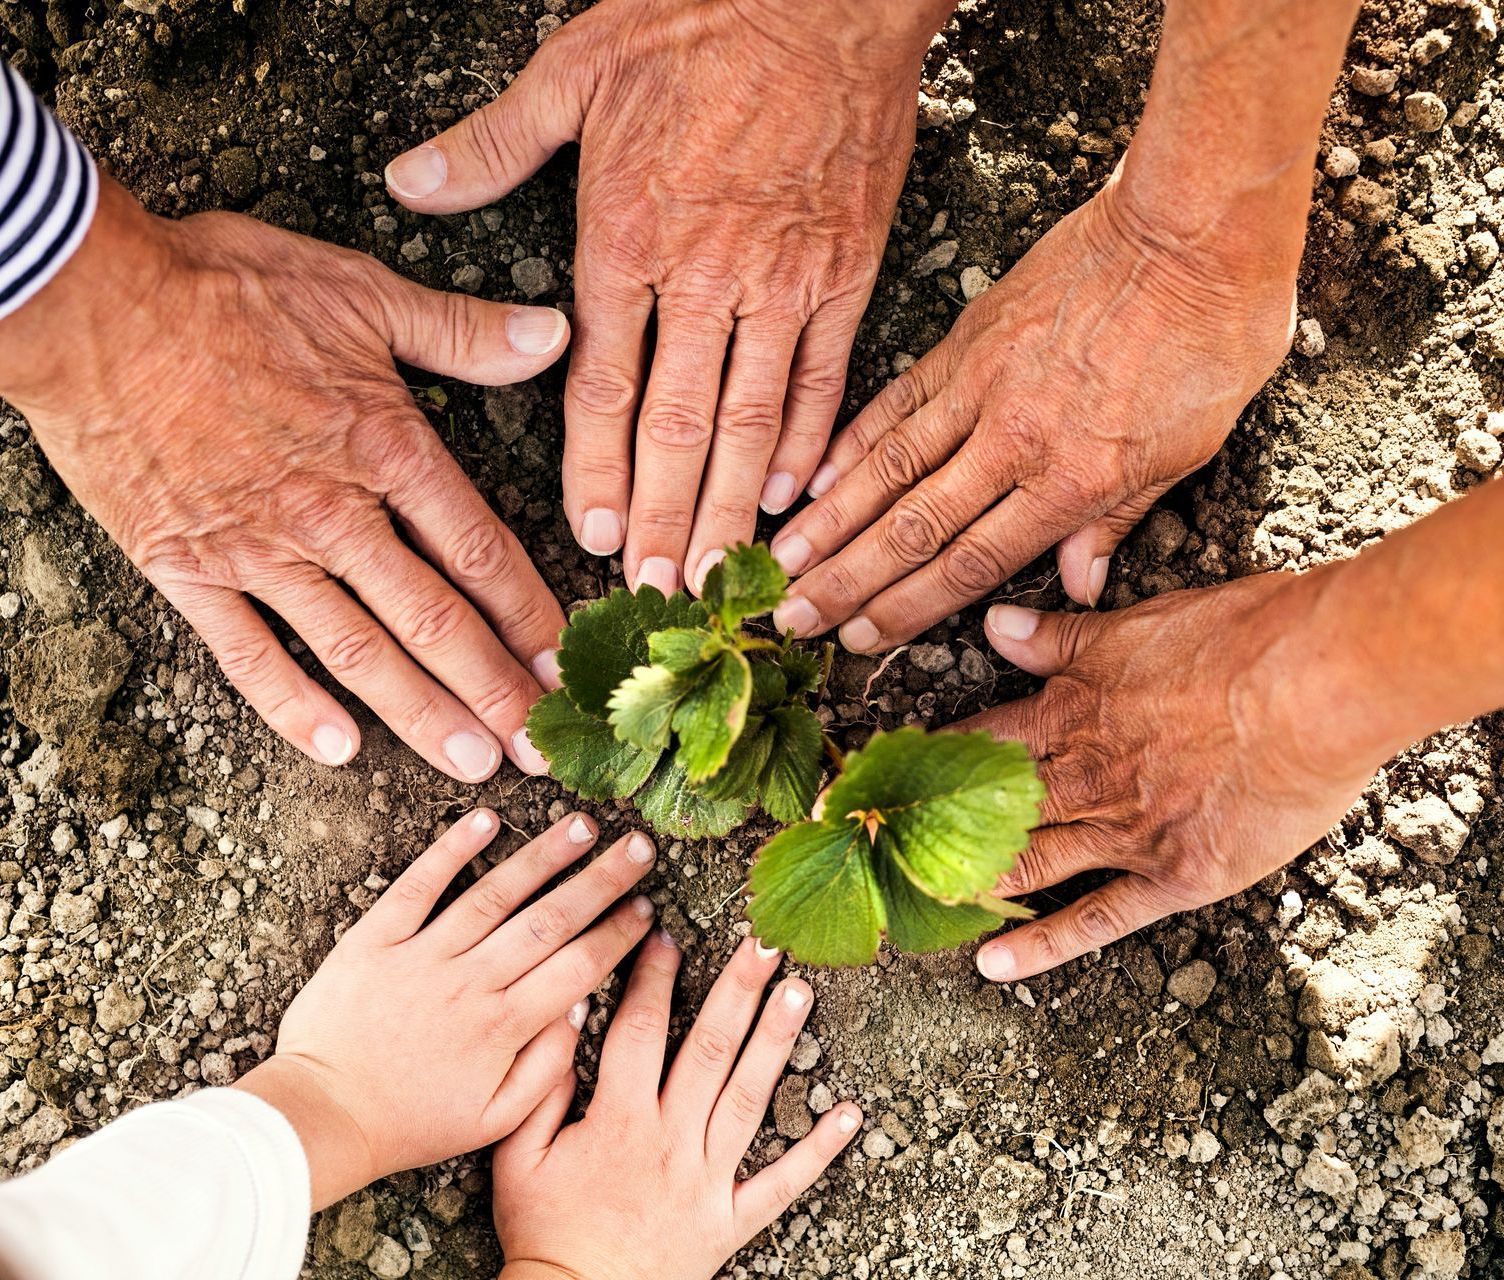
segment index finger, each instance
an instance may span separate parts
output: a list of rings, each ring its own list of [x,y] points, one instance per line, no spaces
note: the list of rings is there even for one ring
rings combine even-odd
[[[380,943],[392,944],[406,940],[418,932],[443,893],[461,869],[487,846],[499,830],[499,819],[490,809],[477,809],[456,822],[406,868],[352,929]]]
[[[981,946],[975,961],[981,974],[993,982],[1015,982],[1053,968],[1117,941],[1170,913],[1151,880],[1144,876],[1132,873],[1117,877],[1061,909],[1017,927]]]

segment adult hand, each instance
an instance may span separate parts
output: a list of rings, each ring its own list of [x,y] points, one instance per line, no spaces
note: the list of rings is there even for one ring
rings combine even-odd
[[[597,829],[581,814],[566,818],[479,879],[430,923],[428,917],[453,878],[500,830],[495,813],[480,809],[461,819],[409,867],[341,940],[289,1008],[280,1025],[275,1054],[238,1083],[284,1111],[308,1151],[316,1209],[395,1171],[426,1165],[490,1144],[520,1125],[572,1067],[575,1044],[587,1012],[586,997],[649,929],[653,906],[645,897],[610,906],[654,864],[654,845],[640,832],[618,842],[573,878],[527,907],[532,895],[592,847]]]
[[[1112,869],[1123,873],[1071,903],[984,944],[976,960],[984,976],[1001,982],[1025,978],[1102,947],[1173,912],[1200,907],[1248,887],[1313,845],[1340,819],[1394,747],[1348,745],[1349,730],[1334,727],[1350,711],[1326,707],[1316,689],[1337,689],[1347,682],[1320,674],[1318,664],[1343,663],[1343,654],[1307,627],[1335,567],[1303,576],[1270,573],[1210,589],[1172,593],[1115,613],[1048,614],[1002,604],[988,612],[987,635],[1000,654],[1023,670],[1050,678],[1039,693],[983,713],[960,726],[1026,742],[1036,757],[1049,794],[1027,850],[999,886],[1000,896],[1030,895],[1086,871]]]
[[[450,213],[493,201],[527,178],[565,141],[581,142],[574,351],[565,397],[564,505],[580,545],[601,556],[623,548],[626,579],[671,592],[686,580],[695,591],[726,545],[752,536],[758,504],[773,514],[788,508],[815,469],[839,407],[852,339],[871,291],[913,141],[919,68],[930,38],[954,5],[944,0],[605,0],[552,35],[500,99],[392,163],[386,174],[392,196],[419,212]],[[647,374],[650,323],[657,319]]]
[[[737,1172],[767,1113],[776,1085],[812,1005],[812,991],[801,979],[780,982],[757,1017],[760,995],[779,965],[779,952],[743,941],[709,995],[664,1081],[664,1064],[672,991],[680,955],[670,936],[661,932],[645,943],[605,1041],[597,1087],[581,1122],[563,1125],[575,1089],[574,1071],[565,1071],[534,1114],[497,1148],[493,1162],[495,1219],[510,1280],[709,1280],[735,1251],[776,1219],[854,1138],[863,1117],[855,1104],[843,1103],[826,1112],[809,1134],[766,1168],[739,1182]]]
[[[445,375],[493,385],[529,377],[552,363],[565,347],[567,323],[557,310],[505,306],[418,288],[368,258],[225,213],[172,222],[148,216],[116,183],[104,182],[99,213],[81,250],[39,296],[0,326],[0,391],[23,411],[60,477],[212,649],[228,677],[275,731],[324,764],[343,764],[358,750],[359,732],[351,716],[286,653],[252,603],[253,597],[283,617],[333,675],[434,766],[466,782],[489,777],[505,752],[529,773],[547,770],[522,728],[541,679],[550,680],[562,612],[515,539],[492,512],[419,412],[392,362],[394,357]]]
[[[834,442],[810,489],[821,496],[773,539],[773,554],[798,581],[774,620],[807,636],[838,625],[844,646],[865,653],[899,644],[984,595],[1054,545],[1065,592],[1085,605],[1100,598],[1113,549],[1160,495],[1215,454],[1247,401],[1273,371],[1290,344],[1300,224],[1288,270],[1257,272],[1247,245],[1189,245],[1159,231],[1115,182],[1057,224],[1002,281],[968,306],[944,340],[885,389]]]

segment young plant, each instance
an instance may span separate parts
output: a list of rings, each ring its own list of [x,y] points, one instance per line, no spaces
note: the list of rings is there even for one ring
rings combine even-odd
[[[880,735],[844,761],[809,704],[823,693],[831,662],[831,645],[819,655],[744,628],[746,621],[774,610],[787,590],[787,577],[764,546],[737,546],[706,577],[701,601],[644,587],[634,595],[621,588],[575,612],[560,639],[561,688],[540,699],[529,720],[529,734],[561,782],[591,800],[632,797],[644,818],[661,833],[692,838],[724,835],[761,809],[789,827],[765,845],[752,871],[750,917],[761,939],[808,963],[869,964],[884,934],[903,951],[933,951],[961,945],[1026,910],[990,897],[990,889],[1026,845],[1044,792],[1023,744],[995,742],[988,734],[926,733],[914,727]],[[841,767],[818,820],[806,822],[819,788],[825,754]]]
[[[787,577],[765,547],[739,546],[707,575],[699,603],[680,592],[669,598],[649,586],[633,594],[621,588],[575,612],[561,637],[559,660],[563,687],[539,700],[528,722],[529,735],[562,783],[591,800],[633,797],[642,816],[661,833],[691,838],[725,835],[761,808],[783,824],[807,817],[820,781],[823,733],[808,699],[822,687],[830,659],[745,630],[744,621],[776,608],[787,586]]]

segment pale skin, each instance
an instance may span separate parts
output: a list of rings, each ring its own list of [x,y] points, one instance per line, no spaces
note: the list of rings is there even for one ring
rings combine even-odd
[[[432,921],[425,923],[450,881],[499,833],[497,815],[483,808],[463,817],[409,867],[345,935],[289,1008],[280,1025],[275,1053],[233,1086],[256,1094],[282,1111],[297,1132],[309,1162],[314,1209],[325,1207],[380,1177],[487,1146],[518,1127],[570,1072],[588,996],[650,930],[654,912],[645,896],[618,901],[654,864],[654,845],[640,832],[625,837],[553,891],[529,903],[540,888],[592,849],[598,829],[583,813],[568,817],[487,872]]]
[[[859,1130],[863,1113],[852,1103],[840,1103],[822,1116],[812,1131],[772,1163],[741,1180],[737,1170],[759,1129],[789,1055],[812,1007],[813,991],[797,977],[777,983],[758,1014],[765,988],[778,969],[781,954],[747,939],[732,956],[664,1076],[670,1004],[680,954],[672,939],[660,931],[645,943],[606,1038],[595,1093],[581,1120],[565,1125],[576,1082],[567,1072],[529,1118],[497,1148],[493,1159],[494,1215],[505,1260],[504,1280],[710,1280],[730,1256],[772,1222],[823,1173]]]

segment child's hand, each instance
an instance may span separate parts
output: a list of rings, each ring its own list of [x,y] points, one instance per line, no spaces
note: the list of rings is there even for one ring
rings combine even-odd
[[[583,1121],[560,1129],[575,1088],[573,1071],[559,1072],[553,1089],[533,1114],[497,1148],[494,1160],[494,1210],[509,1280],[704,1280],[811,1185],[860,1128],[861,1112],[854,1104],[842,1104],[823,1116],[812,1132],[771,1165],[745,1181],[737,1181],[738,1166],[759,1129],[788,1056],[810,1010],[812,990],[798,978],[778,984],[744,1047],[763,990],[778,966],[779,954],[747,941],[737,951],[709,995],[661,1087],[670,1001],[680,953],[661,930],[645,944],[603,1047],[597,1088]]]
[[[438,1161],[495,1142],[527,1117],[570,1069],[587,996],[648,930],[653,906],[643,896],[620,904],[595,927],[586,927],[652,866],[655,848],[641,833],[621,840],[579,874],[523,910],[518,910],[538,888],[582,855],[596,840],[595,826],[579,814],[566,819],[489,871],[430,923],[424,923],[452,878],[489,843],[500,827],[495,814],[480,809],[460,820],[410,866],[341,940],[283,1017],[275,1054],[238,1083],[281,1109],[298,1132],[310,1161],[314,1207],[321,1207],[388,1173]]]

